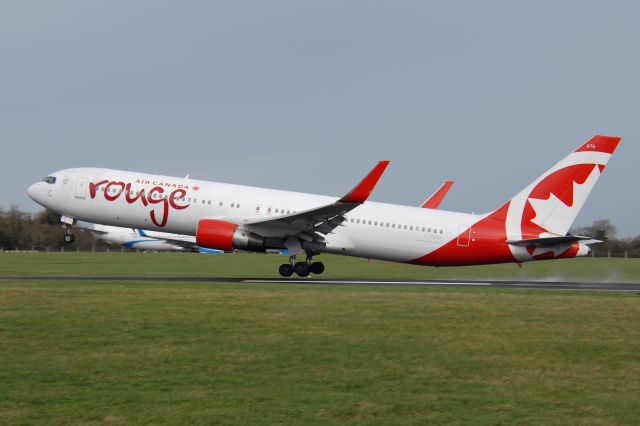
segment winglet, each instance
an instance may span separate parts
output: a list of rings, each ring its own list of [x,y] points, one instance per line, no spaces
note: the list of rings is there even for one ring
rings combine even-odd
[[[444,182],[442,186],[435,191],[422,205],[421,208],[437,209],[440,204],[445,197],[448,192],[453,185],[454,182],[449,180]]]
[[[384,172],[390,161],[384,160],[386,161],[380,161],[359,184],[346,195],[338,201],[342,203],[350,203],[361,204],[368,199],[374,188]]]

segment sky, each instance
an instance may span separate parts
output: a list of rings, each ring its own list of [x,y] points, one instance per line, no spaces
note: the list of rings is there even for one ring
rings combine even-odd
[[[612,219],[621,237],[639,235],[640,199],[639,195],[640,82],[640,3],[633,1],[480,1],[243,1],[79,0],[39,1],[1,2],[0,8],[0,208],[15,205],[32,212],[41,209],[25,195],[28,185],[53,171],[70,167],[93,166],[146,172],[339,196],[347,193],[380,159],[392,162],[372,196],[372,200],[417,206],[445,180],[456,181],[441,209],[480,213],[494,210],[594,134],[622,135],[623,141],[574,224],[584,226],[598,219]]]

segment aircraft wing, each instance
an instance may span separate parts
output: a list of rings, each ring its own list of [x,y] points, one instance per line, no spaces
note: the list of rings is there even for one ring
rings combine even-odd
[[[196,250],[200,247],[194,241],[190,241],[185,239],[173,238],[166,236],[166,234],[158,237],[151,235],[147,234],[147,232],[141,229],[136,229],[139,235],[143,237],[155,239],[159,241],[163,241],[167,243],[182,247],[186,249]]]
[[[96,224],[91,223],[87,222],[79,221],[76,223],[76,227],[90,232],[93,234],[100,235],[104,235],[108,233],[108,231],[96,228]]]
[[[560,236],[540,238],[517,240],[508,240],[507,243],[514,246],[523,247],[546,248],[561,244],[571,244],[579,241],[585,244],[599,243],[603,241],[592,239],[591,237],[581,236],[570,236]]]
[[[93,234],[100,235],[104,235],[108,233],[107,231],[100,230],[88,228],[80,227],[82,229],[90,232]]]
[[[322,234],[326,235],[346,220],[344,215],[366,201],[388,165],[390,161],[380,161],[359,184],[347,194],[334,203],[294,213],[273,218],[264,218],[243,222],[243,227],[272,237],[286,238],[290,236],[297,236],[304,240],[311,241],[322,240]]]
[[[158,240],[160,241],[164,241],[170,244],[182,247],[186,249],[196,250],[199,248],[195,242],[191,242],[182,240],[167,238],[162,238]]]
[[[431,196],[422,203],[421,208],[437,209],[440,204],[446,195],[453,185],[454,181],[445,181]]]

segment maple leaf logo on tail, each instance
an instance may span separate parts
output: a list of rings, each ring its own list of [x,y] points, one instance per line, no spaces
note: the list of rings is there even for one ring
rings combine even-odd
[[[603,136],[595,136],[555,165],[508,202],[509,206],[506,222],[507,233],[509,240],[521,240],[566,235],[621,139],[617,137]],[[515,258],[522,261],[531,260],[534,254],[521,247],[510,247]]]
[[[523,216],[522,227],[523,236],[536,239],[546,232],[558,235],[565,235],[568,231],[598,179],[600,175],[600,171],[596,164],[577,164],[554,172],[542,180],[529,195]]]

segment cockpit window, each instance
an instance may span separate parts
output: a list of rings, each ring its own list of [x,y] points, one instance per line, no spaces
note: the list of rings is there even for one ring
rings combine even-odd
[[[50,176],[48,176],[43,179],[42,178],[42,182],[44,182],[50,184],[54,184],[56,181],[56,177]]]

